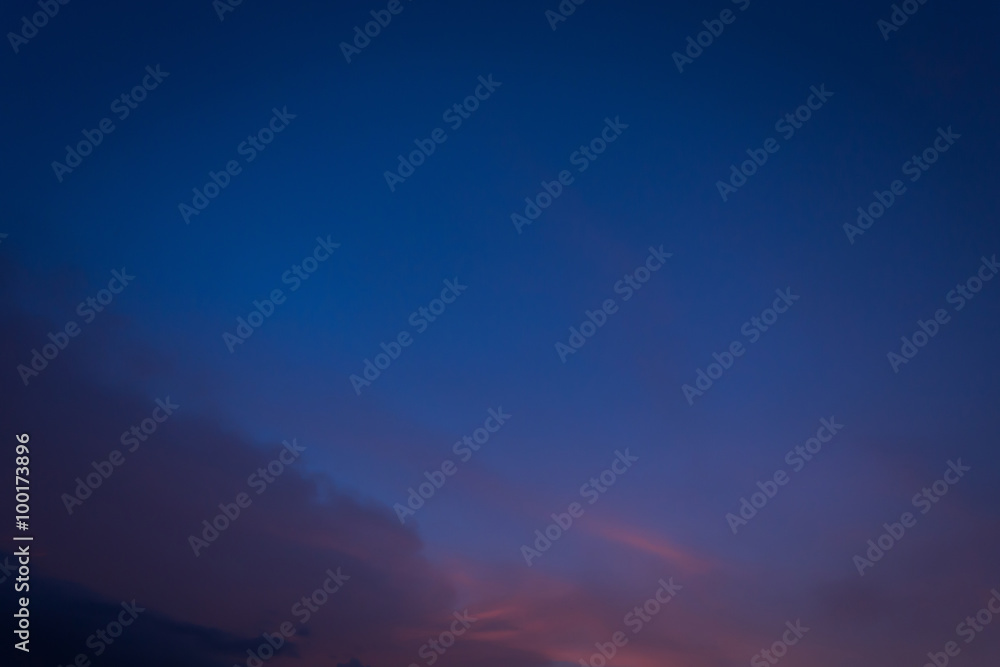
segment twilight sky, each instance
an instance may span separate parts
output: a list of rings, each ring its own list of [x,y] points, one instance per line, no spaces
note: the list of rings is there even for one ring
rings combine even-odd
[[[664,4],[527,0],[504,3],[414,2],[15,2],[0,9],[3,32],[0,247],[3,479],[14,478],[16,434],[29,434],[31,507],[30,655],[5,645],[11,664],[293,667],[681,667],[995,664],[1000,646],[1000,548],[999,423],[1000,239],[996,193],[998,8],[982,3],[770,3],[748,0]],[[16,547],[14,526],[0,546],[3,617],[14,626]]]

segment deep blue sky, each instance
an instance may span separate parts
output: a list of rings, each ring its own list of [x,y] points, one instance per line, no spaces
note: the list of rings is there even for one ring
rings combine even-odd
[[[886,41],[875,24],[893,11],[887,3],[695,3],[681,7],[587,1],[553,31],[544,16],[557,2],[411,2],[348,64],[338,45],[385,3],[243,3],[220,21],[210,1],[177,3],[69,3],[0,67],[5,234],[0,250],[6,311],[4,432],[30,432],[38,447],[37,534],[51,546],[35,566],[52,590],[35,596],[95,608],[142,594],[163,628],[130,644],[136,660],[162,654],[181,624],[207,640],[178,650],[190,664],[234,664],[337,564],[357,575],[275,664],[417,664],[420,643],[447,628],[452,610],[470,607],[483,617],[441,664],[580,664],[666,576],[685,583],[685,591],[611,663],[624,666],[745,664],[799,616],[815,630],[789,654],[801,665],[917,663],[953,636],[955,623],[984,605],[997,573],[997,282],[956,312],[945,296],[1000,250],[996,199],[997,9],[977,2],[927,3]],[[208,552],[195,559],[186,537],[293,436],[308,452]],[[68,516],[59,497],[167,394],[183,406],[78,512]],[[877,567],[860,577],[851,559],[958,457],[974,468]],[[640,460],[530,568],[519,549],[626,447]],[[391,509],[477,427],[500,405],[513,418],[403,526]],[[724,519],[831,416],[846,427],[736,536]],[[15,370],[124,266],[137,278],[27,387]],[[288,300],[232,355],[221,337],[276,287]],[[953,317],[897,374],[885,357],[940,307]],[[842,228],[898,177],[908,191],[853,245]],[[691,406],[680,389],[737,339],[748,351]],[[244,170],[187,225],[177,206],[234,158]],[[715,184],[772,136],[781,146],[738,192],[722,202]],[[415,341],[358,397],[348,380],[404,329]],[[50,165],[107,116],[117,128],[60,183]],[[620,309],[564,364],[553,348],[609,297]],[[509,217],[567,168],[576,180],[519,235]],[[726,7],[736,20],[680,74],[671,56]],[[382,174],[440,126],[449,137],[391,193]],[[312,252],[318,236],[341,245],[298,290],[289,293],[281,275]],[[170,75],[123,121],[109,105],[157,64]],[[915,183],[900,168],[948,127],[962,137]],[[52,665],[71,661],[91,630],[78,618],[53,625]],[[407,321],[439,294],[446,278],[469,287],[423,334]],[[236,147],[270,121],[274,107],[297,117],[249,164]],[[502,83],[458,129],[450,130],[441,113],[475,91],[480,75]],[[774,124],[822,85],[834,94],[790,140]],[[646,260],[650,245],[673,255],[628,302],[613,287]],[[801,297],[752,345],[740,328],[772,304],[777,288]],[[570,155],[599,135],[608,117],[629,127],[581,174]],[[962,652],[967,664],[985,664],[1000,644],[988,631]],[[38,6],[18,0],[0,11],[5,33]]]

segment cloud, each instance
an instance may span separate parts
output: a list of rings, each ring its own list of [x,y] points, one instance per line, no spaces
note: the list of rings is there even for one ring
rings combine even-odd
[[[227,667],[249,642],[245,639],[213,628],[177,621],[151,610],[143,610],[144,600],[135,600],[135,617],[128,615],[122,605],[131,606],[132,599],[118,601],[104,598],[79,585],[35,574],[30,581],[31,638],[29,644],[31,664],[70,665],[82,654],[92,663],[108,667],[123,667],[140,664],[154,666],[183,664],[195,667]],[[119,627],[108,628],[123,615],[128,625],[115,637]],[[11,558],[10,554],[0,553],[0,560]],[[7,647],[17,660],[19,653]]]
[[[101,345],[81,335],[25,388],[13,370],[27,351],[41,344],[52,323],[20,310],[0,335],[0,367],[9,369],[2,379],[9,400],[0,420],[5,433],[31,433],[32,502],[34,576],[68,583],[55,598],[76,609],[76,617],[62,617],[65,637],[51,655],[55,663],[71,660],[81,642],[113,609],[117,600],[137,600],[150,611],[134,629],[134,664],[156,664],[162,643],[185,648],[184,664],[215,665],[223,656],[231,664],[288,621],[296,632],[272,663],[279,665],[297,652],[304,664],[360,658],[375,665],[410,663],[421,643],[447,629],[457,605],[455,588],[447,574],[427,562],[417,533],[400,525],[391,509],[342,492],[325,476],[308,472],[309,454],[329,448],[323,441],[300,442],[307,450],[259,495],[247,483],[248,477],[279,454],[280,442],[258,441],[225,429],[186,397],[184,387],[169,395],[181,407],[132,453],[118,441],[121,433],[150,415],[156,397],[98,385],[86,370],[96,363],[116,364],[115,357],[86,358]],[[252,503],[196,558],[187,540],[242,492],[249,493]],[[115,450],[125,459],[70,515],[61,499]],[[511,655],[487,641],[470,641],[454,651],[474,664],[498,664]],[[338,567],[350,579],[303,623],[305,604]],[[147,350],[152,368],[162,362]],[[47,587],[32,595],[44,599]],[[537,658],[520,664],[542,664]]]
[[[37,656],[49,664],[65,664],[86,648],[86,638],[112,619],[121,602],[134,600],[148,610],[101,658],[101,664],[182,664],[204,667],[239,664],[285,622],[296,631],[268,666],[341,664],[356,667],[425,664],[419,648],[449,628],[453,612],[467,609],[479,620],[448,650],[447,663],[472,667],[535,667],[576,663],[623,626],[624,615],[651,596],[659,577],[673,577],[686,588],[621,652],[620,665],[710,667],[744,661],[774,640],[786,620],[798,618],[817,629],[796,651],[803,664],[831,667],[861,653],[888,661],[915,626],[928,635],[946,633],[997,584],[988,578],[1000,551],[986,466],[951,494],[862,581],[853,570],[849,556],[871,536],[864,531],[894,517],[873,500],[906,496],[934,476],[894,477],[891,454],[873,469],[868,452],[844,448],[851,461],[815,470],[835,490],[855,481],[878,482],[878,489],[834,514],[836,524],[817,525],[790,496],[751,532],[734,540],[720,520],[696,526],[694,534],[714,536],[696,547],[604,508],[571,537],[581,546],[548,555],[541,568],[527,569],[516,555],[517,535],[511,535],[511,560],[465,561],[451,553],[431,561],[415,528],[401,525],[390,508],[359,493],[347,493],[309,461],[314,457],[335,463],[340,451],[320,438],[299,439],[307,450],[258,495],[247,478],[279,455],[281,443],[227,428],[190,386],[168,390],[180,407],[69,515],[60,498],[118,448],[121,433],[148,416],[163,393],[118,387],[145,387],[152,371],[159,384],[172,380],[171,363],[134,341],[126,342],[126,358],[145,358],[139,370],[121,365],[96,328],[75,340],[26,388],[13,370],[56,324],[17,308],[0,334],[0,385],[7,402],[0,416],[0,432],[31,434],[32,522],[37,537],[32,546],[32,611],[38,619]],[[240,493],[249,493],[252,503],[196,558],[187,540]],[[316,604],[329,569],[349,575],[341,589]],[[499,508],[504,497],[500,484],[483,492],[490,508]],[[104,366],[123,382],[103,382],[91,371]],[[508,516],[535,516],[508,506]],[[0,463],[3,474],[12,474],[10,458]],[[316,607],[302,623],[306,601]]]

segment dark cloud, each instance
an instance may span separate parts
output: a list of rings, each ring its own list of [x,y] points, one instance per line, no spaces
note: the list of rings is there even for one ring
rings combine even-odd
[[[33,577],[74,584],[48,583],[31,592],[39,615],[62,629],[44,655],[57,662],[71,660],[90,633],[110,619],[117,600],[137,600],[150,611],[114,652],[122,664],[167,664],[178,656],[194,666],[238,663],[283,623],[290,622],[296,631],[274,662],[294,656],[340,660],[375,654],[382,662],[414,660],[419,644],[449,624],[457,595],[449,577],[426,562],[418,535],[401,525],[389,509],[338,491],[328,478],[307,473],[309,456],[327,446],[324,442],[298,442],[307,449],[259,494],[246,478],[279,455],[281,442],[255,442],[221,427],[186,399],[184,390],[169,395],[181,407],[132,453],[118,441],[121,433],[150,415],[159,396],[128,394],[95,384],[83,369],[97,363],[115,363],[111,357],[85,357],[93,351],[86,337],[80,336],[25,388],[13,371],[4,374],[9,409],[0,414],[0,428],[7,433],[30,432],[32,483]],[[40,346],[53,324],[20,311],[0,335],[0,366],[12,371],[32,347]],[[188,540],[242,491],[251,496],[251,504],[196,557]],[[114,450],[120,450],[125,460],[69,515],[63,499]],[[305,617],[303,599],[312,596],[338,568],[350,579]],[[470,641],[464,649],[471,661],[490,653],[504,655],[504,649]]]
[[[196,625],[172,619],[143,606],[145,601],[137,599],[113,600],[102,597],[79,585],[35,574],[30,583],[31,639],[29,643],[30,655],[25,657],[8,645],[3,648],[16,663],[29,656],[32,664],[69,665],[81,654],[93,664],[120,667],[139,664],[157,666],[184,664],[196,667],[226,667],[250,645],[248,640],[214,628]],[[14,597],[4,603],[5,618],[15,611]],[[117,637],[118,626],[108,627],[120,618],[128,623]],[[0,560],[11,558],[10,554],[0,553]]]

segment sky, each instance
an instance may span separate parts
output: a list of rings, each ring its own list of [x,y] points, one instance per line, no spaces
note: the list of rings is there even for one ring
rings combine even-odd
[[[0,10],[3,29],[0,258],[3,478],[28,477],[30,519],[19,529],[17,503],[0,549],[7,664],[364,667],[672,667],[992,664],[1000,654],[1000,509],[997,400],[1000,246],[996,193],[998,8],[981,3],[768,3],[746,0],[666,4],[531,0],[492,4],[415,1],[91,3],[13,0]],[[21,609],[30,610],[28,635],[16,635]],[[29,574],[16,571],[27,544]]]

